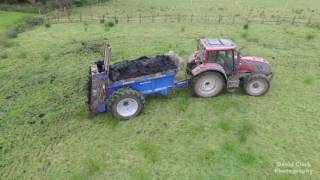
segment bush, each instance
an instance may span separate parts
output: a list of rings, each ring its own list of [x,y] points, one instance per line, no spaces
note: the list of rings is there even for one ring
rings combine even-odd
[[[112,27],[116,24],[113,22],[108,22],[107,25],[108,27]]]
[[[79,7],[83,6],[88,3],[86,0],[74,0],[73,2],[75,6]]]
[[[45,22],[45,26],[46,28],[50,28],[51,26],[50,22]]]
[[[243,27],[243,29],[249,29],[249,24],[245,24]]]
[[[18,31],[14,28],[12,28],[8,30],[6,34],[9,39],[17,38],[18,34]]]
[[[27,25],[31,27],[41,25],[44,23],[44,19],[41,17],[32,17],[30,18],[29,18],[25,21]]]

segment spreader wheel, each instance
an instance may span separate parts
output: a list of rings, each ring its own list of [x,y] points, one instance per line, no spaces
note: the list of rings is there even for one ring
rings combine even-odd
[[[246,93],[247,94],[251,96],[261,96],[267,93],[269,89],[270,86],[269,81],[264,75],[253,75],[251,76],[250,76],[245,80],[244,89]]]
[[[201,74],[196,76],[192,79],[192,86],[194,94],[200,97],[209,97],[216,96],[220,93],[221,93],[225,86],[225,81],[221,74],[217,72],[205,72]]]
[[[132,89],[126,88],[121,88],[113,93],[108,104],[108,108],[112,113],[117,118],[126,120],[134,117],[138,115],[143,111],[145,100],[142,94]]]

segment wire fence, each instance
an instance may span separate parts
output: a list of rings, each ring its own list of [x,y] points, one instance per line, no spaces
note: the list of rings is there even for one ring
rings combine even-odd
[[[194,15],[145,15],[131,16],[127,15],[121,16],[109,16],[101,15],[103,16],[87,15],[79,14],[78,16],[72,15],[73,16],[68,15],[62,16],[57,15],[53,16],[46,16],[47,21],[54,24],[59,23],[68,23],[93,22],[104,23],[111,22],[124,24],[136,23],[140,24],[153,23],[194,23],[217,24],[247,24],[251,23],[260,24],[280,24],[301,25],[305,25],[320,24],[320,18],[316,17],[303,18],[294,16],[293,17],[289,17],[273,16],[269,17],[253,16],[241,16],[237,15],[231,16],[224,16],[220,15],[216,16],[210,16],[202,15],[204,16]]]

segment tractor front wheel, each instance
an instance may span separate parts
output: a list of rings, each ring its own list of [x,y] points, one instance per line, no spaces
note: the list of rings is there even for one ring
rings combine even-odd
[[[136,91],[132,89],[126,88],[121,88],[113,93],[110,100],[108,109],[111,111],[114,116],[120,119],[127,120],[134,117],[138,115],[143,111],[145,99],[144,99],[143,95]]]
[[[269,89],[270,85],[268,80],[266,77],[257,75],[253,75],[255,76],[249,76],[245,82],[244,87],[245,93],[251,96],[261,96],[267,93]]]
[[[216,96],[220,93],[221,93],[225,86],[225,81],[221,74],[217,72],[204,72],[199,75],[195,76],[192,80],[192,85],[194,94],[200,97],[209,97]]]

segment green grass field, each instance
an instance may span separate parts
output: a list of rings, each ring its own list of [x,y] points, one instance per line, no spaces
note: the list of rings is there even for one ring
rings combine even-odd
[[[21,34],[6,45],[0,45],[0,179],[197,179],[318,179],[320,166],[319,140],[320,64],[318,56],[319,42],[319,27],[279,25],[250,25],[246,31],[241,23],[237,25],[156,23],[152,24],[116,24],[113,28],[100,24],[74,23],[72,24],[55,24],[48,28],[42,26]],[[93,51],[107,33],[112,47],[112,62],[148,55],[162,54],[172,49],[185,59],[196,49],[196,38],[203,36],[232,38],[241,47],[245,47],[245,54],[262,56],[270,61],[275,72],[269,93],[262,97],[249,97],[240,90],[233,93],[225,92],[216,98],[202,99],[191,96],[189,89],[173,90],[168,98],[157,95],[148,97],[143,115],[128,121],[120,121],[112,117],[110,113],[102,113],[93,118],[88,115],[86,103],[87,72],[89,64],[92,60],[101,58],[101,53]],[[294,174],[274,172],[278,162],[303,162],[312,165],[306,169],[314,170],[312,174]],[[136,0],[137,4],[130,2],[127,7],[122,0],[109,2],[115,7],[117,2],[122,5],[117,10],[150,6],[161,7],[157,0],[152,3]],[[270,10],[280,5],[257,0],[249,2],[250,7],[263,7]],[[179,0],[170,4],[181,12],[187,12],[181,2],[191,2]],[[306,1],[302,8],[306,10],[316,8],[317,1]],[[102,7],[91,6],[86,8],[74,9],[75,13],[82,11],[91,11]],[[297,8],[299,1],[290,0],[287,8]],[[208,5],[208,1],[203,5],[198,1],[194,0],[192,5],[196,8]],[[185,74],[181,71],[177,78],[183,78]],[[293,166],[293,170],[307,168]],[[219,3],[223,1],[213,1]]]
[[[35,14],[29,13],[16,12],[0,11],[0,28],[2,28],[7,27],[22,21],[28,17],[30,17],[34,15]]]

